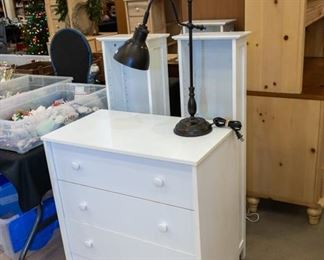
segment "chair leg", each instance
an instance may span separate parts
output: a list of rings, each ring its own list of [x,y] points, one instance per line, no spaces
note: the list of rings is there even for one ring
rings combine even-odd
[[[24,260],[26,256],[30,246],[37,231],[39,225],[41,221],[42,213],[43,213],[42,204],[39,204],[36,208],[37,213],[35,222],[33,227],[22,250],[19,256],[19,260]]]

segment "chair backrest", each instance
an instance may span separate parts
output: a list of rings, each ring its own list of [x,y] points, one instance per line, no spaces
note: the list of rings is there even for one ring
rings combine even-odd
[[[2,24],[1,22],[0,27],[0,53],[3,54],[7,53],[7,41],[5,25],[6,24]]]
[[[73,82],[82,83],[87,83],[89,78],[90,69],[92,62],[92,54],[91,49],[88,42],[85,37],[82,33],[74,29],[62,29],[55,34],[51,42],[50,49],[50,55],[51,59],[56,75],[61,76],[70,76],[74,78]]]

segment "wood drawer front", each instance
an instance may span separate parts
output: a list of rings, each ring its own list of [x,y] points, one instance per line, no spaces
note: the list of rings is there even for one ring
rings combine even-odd
[[[135,2],[133,3],[128,3],[128,16],[131,17],[141,17],[141,20],[143,20],[143,17],[145,13],[146,7],[147,9],[148,3],[146,2]]]
[[[136,27],[140,24],[142,23],[143,19],[142,17],[129,17],[129,28],[131,32],[134,32]]]
[[[55,157],[57,175],[59,179],[96,188],[120,193],[150,200],[172,205],[189,209],[193,209],[193,197],[192,170],[190,166],[173,163],[122,155],[106,152],[101,152],[87,149],[75,148],[61,145],[53,144],[53,153]]]
[[[192,254],[194,254],[194,215],[193,211],[170,206],[158,203],[105,191],[65,182],[60,182],[59,186],[61,191],[65,217],[74,220],[101,228],[110,230],[148,241]]]
[[[81,224],[74,221],[70,221],[66,223],[68,230],[67,230],[69,238],[71,250],[73,253],[89,259],[100,259],[111,260],[122,259],[145,260],[143,259],[152,260],[192,260],[196,259],[194,256],[190,255],[164,247],[159,246],[155,244],[140,240],[114,232],[93,227],[86,224]]]

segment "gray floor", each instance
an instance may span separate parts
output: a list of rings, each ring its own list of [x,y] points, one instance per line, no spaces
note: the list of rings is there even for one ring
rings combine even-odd
[[[259,223],[247,223],[247,256],[246,260],[324,260],[324,216],[319,225],[312,226],[308,224],[307,220],[306,209],[302,207],[281,203],[270,201],[261,201],[259,209],[260,219]]]
[[[246,260],[324,260],[324,217],[319,225],[313,226],[309,225],[307,221],[307,216],[304,207],[295,206],[271,201],[261,201],[259,210],[260,220],[258,223],[247,223],[247,256]],[[28,260],[65,260],[63,248],[60,233],[57,231],[53,238],[46,247],[39,251],[29,254]],[[8,258],[0,253],[0,260],[8,260]]]

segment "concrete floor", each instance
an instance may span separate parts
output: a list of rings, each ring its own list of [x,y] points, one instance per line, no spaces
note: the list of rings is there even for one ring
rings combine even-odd
[[[309,225],[307,220],[306,209],[302,207],[271,201],[261,201],[259,209],[260,219],[259,223],[251,223],[247,222],[247,255],[246,260],[324,260],[324,217],[319,225],[313,226]],[[53,238],[44,249],[35,252],[31,252],[27,260],[65,260],[64,252],[62,243],[60,233],[56,232]],[[6,256],[0,253],[0,260],[10,260]],[[211,259],[214,260],[222,260],[220,259]]]
[[[309,226],[306,212],[306,208],[272,201],[261,201],[259,207],[260,221],[257,223],[247,223],[247,256],[246,260],[324,260],[324,216],[319,225]]]

